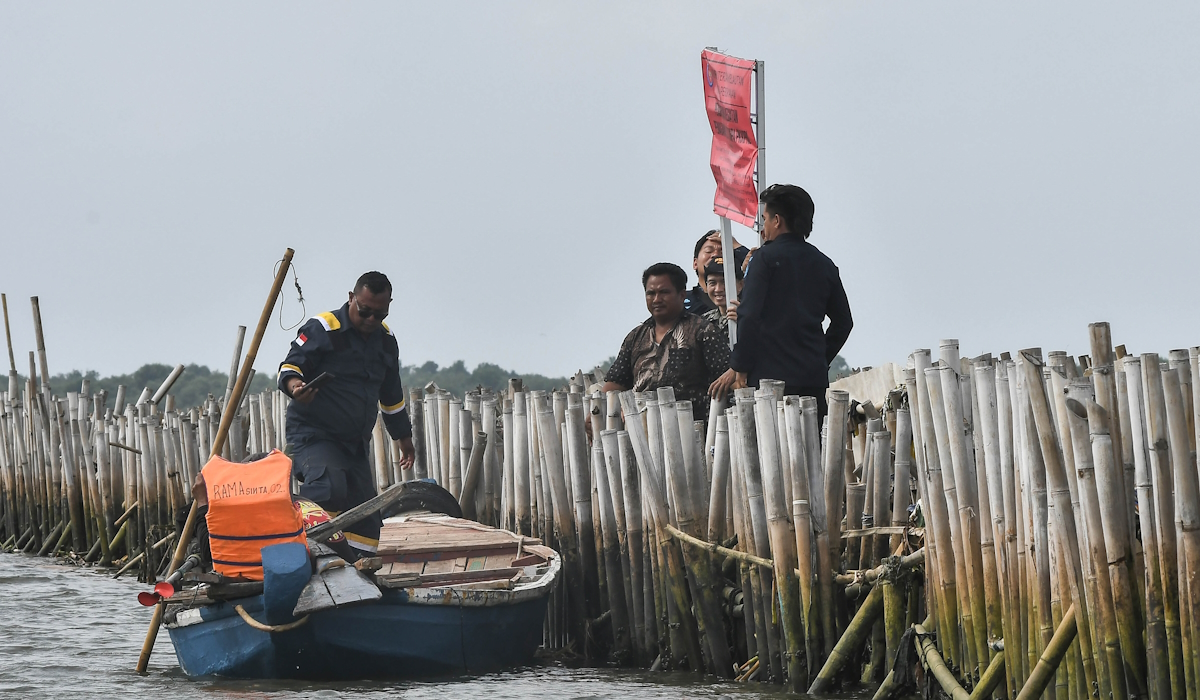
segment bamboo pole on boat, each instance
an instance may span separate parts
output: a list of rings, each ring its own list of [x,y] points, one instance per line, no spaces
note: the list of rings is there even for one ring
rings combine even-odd
[[[238,404],[248,382],[266,326],[270,318],[294,253],[289,247],[284,255],[260,317],[259,322],[233,392],[234,405]],[[168,570],[168,575],[181,564],[194,529],[197,512],[197,503],[193,500]],[[141,674],[145,673],[161,622],[164,605],[160,602],[155,609],[135,671]],[[214,443],[213,454],[218,454],[226,441],[234,415],[234,411],[227,411],[224,415]]]

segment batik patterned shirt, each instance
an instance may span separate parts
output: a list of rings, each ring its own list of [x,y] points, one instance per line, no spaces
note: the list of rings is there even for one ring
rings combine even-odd
[[[613,364],[606,375],[605,380],[639,391],[649,391],[665,386],[673,386],[676,399],[692,401],[694,415],[704,419],[708,412],[708,388],[728,367],[730,350],[725,335],[706,319],[685,311],[673,329],[666,334],[660,343],[655,340],[655,323],[652,317],[635,328],[627,335]]]

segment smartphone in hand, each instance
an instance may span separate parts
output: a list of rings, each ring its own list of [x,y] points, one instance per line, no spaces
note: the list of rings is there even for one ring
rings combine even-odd
[[[318,389],[329,381],[335,378],[335,375],[327,372],[323,372],[311,381],[305,383],[305,385],[301,390],[314,389]]]

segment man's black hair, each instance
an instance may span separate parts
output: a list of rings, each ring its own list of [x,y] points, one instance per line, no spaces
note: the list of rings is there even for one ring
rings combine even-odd
[[[694,247],[693,261],[697,258],[701,249],[705,243],[714,234],[720,235],[720,231],[715,229],[707,232],[697,241]]]
[[[781,215],[790,232],[798,234],[807,239],[811,232],[815,206],[811,197],[803,188],[790,184],[774,184],[764,190],[759,198],[769,213]]]
[[[682,293],[685,291],[687,283],[687,276],[683,269],[677,265],[667,262],[661,262],[652,265],[644,270],[642,278],[643,288],[645,289],[649,277],[665,275],[669,278],[676,290]]]
[[[377,271],[370,271],[363,274],[358,278],[353,291],[356,293],[365,288],[374,294],[391,293],[392,286],[386,275]]]

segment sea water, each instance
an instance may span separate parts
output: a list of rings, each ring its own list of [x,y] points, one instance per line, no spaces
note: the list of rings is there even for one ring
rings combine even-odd
[[[178,667],[168,633],[160,632],[146,677],[133,672],[153,609],[138,605],[136,593],[149,588],[130,579],[112,580],[111,573],[21,554],[0,554],[0,698],[185,698],[394,698],[444,700],[483,698],[493,700],[535,697],[556,700],[584,698],[650,699],[655,698],[729,698],[738,700],[805,697],[788,694],[779,686],[756,683],[710,682],[695,674],[588,667],[578,668],[547,661],[502,673],[411,681],[375,681],[324,683],[305,681],[252,681],[186,677]],[[861,691],[832,697],[869,698],[872,693]]]

